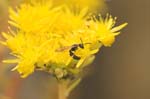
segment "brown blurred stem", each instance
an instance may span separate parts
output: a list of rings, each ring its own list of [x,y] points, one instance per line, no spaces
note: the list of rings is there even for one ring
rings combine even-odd
[[[58,82],[58,99],[67,99],[67,94],[66,93],[67,87],[67,83],[63,82]]]

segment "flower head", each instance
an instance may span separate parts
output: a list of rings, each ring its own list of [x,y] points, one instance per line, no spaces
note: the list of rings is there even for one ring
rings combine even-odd
[[[120,30],[126,26],[128,24],[126,23],[125,23],[116,27],[114,27],[116,23],[116,17],[114,18],[112,18],[112,16],[107,14],[106,18],[104,20],[100,15],[98,19],[97,20],[94,16],[94,20],[93,20],[89,22],[91,30],[94,30],[95,33],[97,33],[97,36],[100,42],[105,46],[111,46],[115,40],[115,36],[119,35],[120,33],[119,29]]]
[[[17,66],[12,70],[17,70],[21,75],[22,77],[26,77],[32,73],[36,70],[42,70],[51,73],[57,77],[57,78],[62,79],[68,77],[73,77],[81,71],[86,64],[91,62],[94,58],[94,54],[98,52],[102,45],[107,46],[111,46],[115,39],[115,36],[119,34],[119,30],[126,26],[126,23],[120,26],[114,27],[116,20],[110,16],[103,19],[101,16],[99,19],[93,18],[88,14],[87,8],[84,8],[77,12],[74,11],[65,5],[54,6],[49,2],[37,2],[39,3],[33,2],[35,3],[25,3],[20,5],[16,10],[16,11],[10,8],[9,12],[10,14],[10,20],[9,22],[11,26],[16,28],[16,30],[13,30],[10,28],[8,33],[2,33],[3,37],[7,40],[0,42],[11,49],[11,54],[17,58],[3,61],[9,63],[17,63]]]

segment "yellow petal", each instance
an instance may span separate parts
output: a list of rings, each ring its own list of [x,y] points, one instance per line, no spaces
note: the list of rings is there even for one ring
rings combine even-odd
[[[19,59],[9,59],[7,60],[3,60],[4,63],[18,63],[19,61]]]
[[[112,32],[116,32],[120,30],[129,24],[127,23],[125,23],[121,25],[113,28],[111,31]]]

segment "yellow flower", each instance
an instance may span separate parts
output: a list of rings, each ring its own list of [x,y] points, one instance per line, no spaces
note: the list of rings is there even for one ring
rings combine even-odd
[[[59,14],[59,8],[52,8],[52,4],[50,2],[46,2],[44,3],[39,3],[25,4],[21,4],[17,9],[16,8],[17,12],[11,8],[9,9],[10,15],[10,19],[9,23],[19,29],[20,29],[25,32],[38,33],[36,32],[41,33],[50,31],[53,25],[53,24],[58,16]]]
[[[4,45],[11,49],[11,53],[10,54],[16,57],[15,59],[5,60],[3,62],[10,63],[17,63],[17,66],[12,70],[17,70],[21,75],[22,77],[26,77],[31,74],[36,70],[42,70],[51,73],[60,79],[64,79],[64,78],[68,77],[68,79],[73,77],[80,72],[84,68],[85,64],[91,63],[94,59],[94,55],[98,52],[102,45],[106,46],[110,46],[115,40],[115,36],[119,34],[119,30],[125,27],[126,23],[120,26],[114,27],[116,20],[111,17],[107,17],[103,20],[100,16],[100,19],[94,19],[89,16],[87,8],[80,9],[78,12],[74,11],[67,6],[61,5],[54,7],[51,2],[45,1],[47,2],[39,2],[25,3],[20,5],[16,10],[10,9],[9,14],[10,12],[10,19],[9,24],[16,28],[16,30],[13,30],[10,28],[8,33],[2,33],[3,37],[7,40],[0,42]]]
[[[99,19],[94,18],[95,21],[92,20],[89,24],[90,24],[90,27],[92,31],[93,29],[96,34],[97,32],[97,36],[100,42],[105,46],[111,46],[115,40],[115,36],[119,35],[120,34],[119,30],[120,30],[126,26],[128,24],[126,23],[125,23],[116,27],[114,27],[116,22],[116,17],[114,18],[112,18],[112,16],[107,14],[106,18],[104,19],[100,16],[99,15]]]
[[[64,33],[67,34],[68,32],[72,32],[75,31],[80,30],[80,29],[85,27],[86,18],[87,10],[88,10],[87,8],[83,9],[80,11],[78,12],[80,13],[76,13],[72,11],[66,6],[65,6],[61,9],[63,9],[61,12],[61,17],[59,17],[55,23],[54,30],[54,32],[64,35]]]

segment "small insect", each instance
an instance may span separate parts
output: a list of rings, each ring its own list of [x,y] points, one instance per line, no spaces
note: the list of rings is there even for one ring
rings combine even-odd
[[[79,48],[84,49],[84,45],[87,44],[92,44],[90,43],[83,43],[81,39],[81,43],[77,44],[73,44],[72,46],[66,46],[56,50],[58,52],[65,51],[63,50],[68,50],[69,48],[69,54],[73,59],[80,60],[82,58],[80,57],[76,55],[75,56],[75,51]]]

